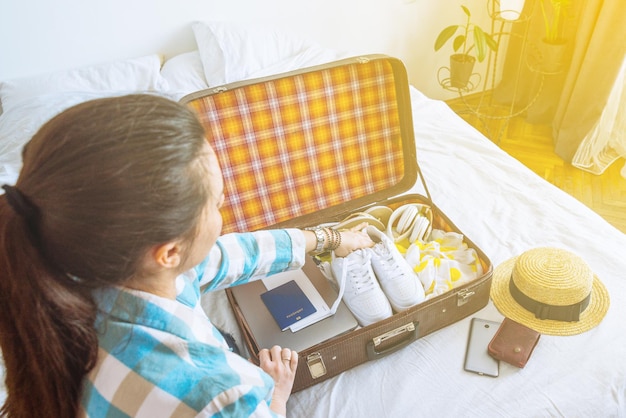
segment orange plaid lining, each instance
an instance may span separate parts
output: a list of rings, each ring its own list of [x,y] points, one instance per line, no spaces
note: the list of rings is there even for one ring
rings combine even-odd
[[[395,84],[391,64],[384,60],[374,60],[364,63],[343,65],[239,87],[192,100],[189,104],[197,113],[206,130],[207,138],[216,151],[224,176],[226,201],[222,209],[224,233],[256,230],[391,187],[403,178],[404,166]]]

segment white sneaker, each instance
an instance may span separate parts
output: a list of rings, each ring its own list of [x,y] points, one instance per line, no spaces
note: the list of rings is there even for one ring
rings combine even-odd
[[[366,230],[372,240],[376,243],[372,248],[373,255],[371,262],[374,272],[385,294],[389,300],[394,310],[398,312],[405,310],[421,302],[425,299],[425,294],[424,289],[417,275],[395,246],[391,239],[382,232],[377,229],[368,226]]]
[[[337,282],[344,301],[361,326],[366,326],[392,316],[393,312],[387,298],[381,288],[372,269],[371,261],[372,255],[371,249],[365,248],[354,251],[345,257],[333,257],[331,264],[333,274]]]

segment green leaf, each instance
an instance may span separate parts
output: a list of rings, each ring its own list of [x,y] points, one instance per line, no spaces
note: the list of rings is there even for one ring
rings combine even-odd
[[[497,51],[498,47],[498,43],[493,38],[490,34],[484,33],[486,42],[488,47],[493,51]]]
[[[471,17],[470,11],[469,10],[466,6],[462,5],[461,6],[465,14],[469,17]]]
[[[458,25],[452,25],[443,29],[436,39],[434,46],[434,50],[437,51],[452,37],[457,30],[458,29]]]
[[[453,42],[453,48],[455,52],[459,50],[463,45],[464,44],[466,39],[465,35],[460,35],[456,37]]]
[[[474,33],[474,41],[476,48],[477,59],[480,63],[483,61],[486,55],[486,50],[487,46],[486,35],[484,31],[479,27],[475,26],[473,31]]]

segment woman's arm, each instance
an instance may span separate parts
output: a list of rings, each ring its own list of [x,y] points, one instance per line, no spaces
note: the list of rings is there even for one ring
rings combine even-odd
[[[206,290],[214,290],[245,283],[253,278],[261,278],[290,269],[299,268],[303,266],[307,256],[318,248],[318,236],[314,231],[294,229],[276,229],[237,234],[227,234],[220,237],[203,262],[194,269],[200,282],[200,286],[206,286]],[[333,232],[337,234],[333,239],[331,230],[318,232],[323,237],[322,248],[327,249],[334,249],[336,256],[345,256],[355,249],[372,246],[373,242],[363,230],[368,223],[364,223],[348,231]],[[336,248],[331,247],[332,243],[339,244]]]
[[[280,229],[276,230],[266,230],[247,233],[236,233],[226,234],[220,237],[207,256],[194,270],[198,277],[200,286],[206,286],[206,290],[222,289],[231,286],[246,283],[253,278],[261,278],[293,268],[301,267],[304,263],[305,257],[306,238],[302,231],[297,229]]]

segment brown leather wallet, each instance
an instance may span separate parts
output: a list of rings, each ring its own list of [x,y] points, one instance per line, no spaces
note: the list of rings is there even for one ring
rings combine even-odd
[[[488,351],[491,356],[497,359],[508,363],[517,367],[522,368],[526,365],[540,337],[538,332],[512,320],[505,318],[488,346]]]

